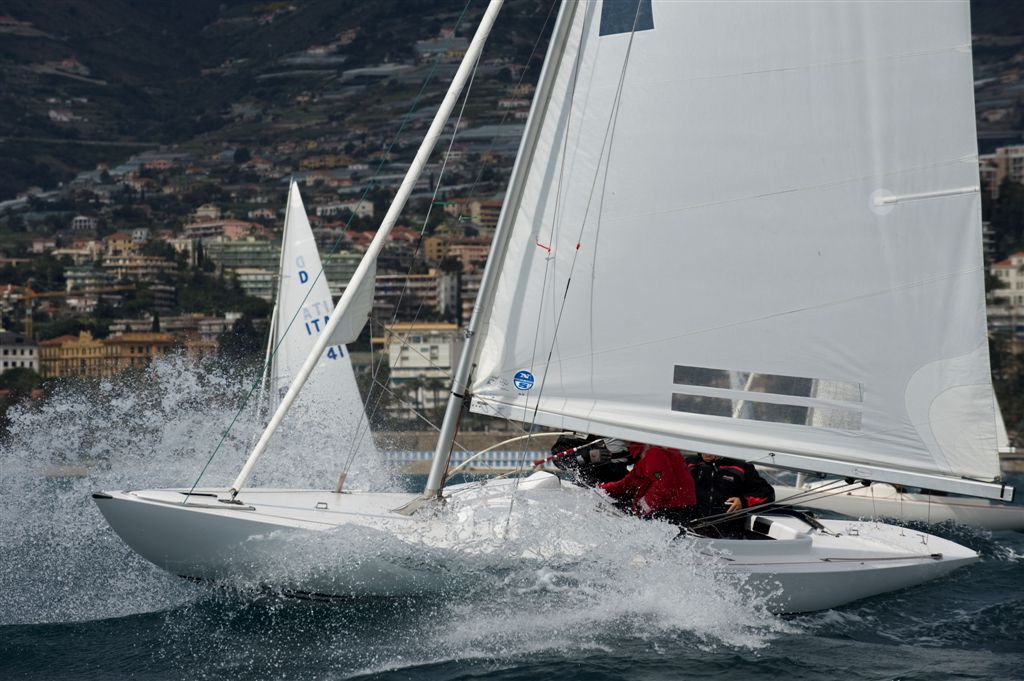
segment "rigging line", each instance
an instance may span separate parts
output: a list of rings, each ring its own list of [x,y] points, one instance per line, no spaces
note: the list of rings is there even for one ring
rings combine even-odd
[[[852,488],[856,488],[857,483],[851,484],[838,480],[833,483],[825,484],[779,501],[752,506],[730,513],[722,513],[703,517],[688,526],[694,529],[712,526],[758,513],[770,512],[774,509],[791,508],[800,504],[818,500],[845,493]]]
[[[428,357],[411,346],[404,338],[399,342],[402,348],[411,350],[417,355],[424,360],[433,368],[444,371],[443,369],[431,361]],[[343,470],[347,471],[352,462],[351,454],[350,457],[346,462]],[[436,430],[440,429],[430,421],[429,418],[423,417]],[[384,384],[377,380],[376,374],[373,377],[373,382],[383,386]],[[383,358],[384,354],[382,351],[381,355]],[[394,394],[390,389],[388,392]],[[385,334],[384,338],[388,338]],[[381,324],[382,328],[385,325]]]
[[[571,259],[565,287],[549,345],[545,366],[550,366],[569,292],[576,263],[579,256],[580,246],[598,182],[602,160],[605,160],[605,180],[607,176],[610,155],[611,140],[617,119],[624,84],[625,76],[634,40],[641,5],[638,1],[630,36],[626,48],[613,101],[613,107],[609,117],[597,162],[597,166],[591,186],[586,208],[577,235],[576,246]],[[547,375],[546,370],[541,380],[531,421],[531,429],[535,425],[541,397],[546,383]],[[576,84],[574,79],[573,92],[574,97]],[[608,159],[604,158],[607,151]],[[583,52],[580,48],[578,55]]]
[[[565,166],[568,156],[569,131],[572,127],[572,110],[580,79],[580,68],[583,61],[583,49],[578,49],[572,64],[572,78],[569,83],[568,94],[568,107],[566,108],[565,135],[562,139],[561,161],[558,165],[558,179],[555,186],[555,196],[554,217],[551,222],[547,242],[554,245],[556,239],[555,230],[559,221],[560,208],[562,201],[562,186],[565,176]],[[537,320],[534,326],[534,345],[530,350],[529,368],[530,372],[536,371],[538,350],[541,340],[541,318],[544,314],[544,295],[537,311]],[[540,231],[543,225],[538,225],[537,245],[549,254],[544,258],[544,275],[541,281],[541,291],[546,291],[548,287],[548,276],[551,272],[554,257],[551,248],[540,243]],[[583,34],[590,19],[586,16],[582,23],[580,42],[583,43]],[[529,408],[529,397],[527,394],[524,407]],[[538,393],[538,403],[544,386],[542,381],[541,389]],[[553,295],[552,306],[557,301]],[[594,8],[590,8],[591,16]]]
[[[535,437],[556,437],[564,435],[571,435],[573,431],[560,431],[556,432],[537,433],[529,432],[523,435],[518,435],[512,438],[507,439],[477,452],[457,466],[449,471],[449,476],[453,475],[461,469],[484,454],[496,450],[500,447],[519,440],[525,439],[529,440]]]
[[[420,89],[402,120],[395,134],[363,191],[356,205],[357,210],[361,205],[381,170],[405,127],[411,118],[441,62],[442,54],[438,54]],[[186,503],[189,497],[199,483],[214,458],[220,450],[259,383],[258,378],[244,398],[241,405],[222,435],[206,463],[205,463],[182,504]],[[314,285],[324,274],[324,266],[321,262],[321,268],[312,281],[309,288],[298,309],[289,322],[281,338],[271,354],[271,358],[277,353],[284,339],[312,291]],[[355,210],[350,215],[344,229],[328,252],[328,257],[334,254],[355,217]],[[468,11],[473,0],[467,0],[456,22],[454,30],[457,31]]]
[[[568,101],[566,127],[566,133],[562,141],[562,150],[555,192],[554,215],[547,239],[549,244],[555,244],[555,232],[559,219],[560,207],[562,200],[562,190],[568,153],[568,142],[573,116],[575,96],[579,80],[579,75],[582,58],[582,49],[577,49],[574,61],[568,93]],[[540,339],[541,320],[544,314],[545,297],[541,296],[534,326],[535,330],[529,365],[531,373],[536,372],[536,361]],[[543,276],[541,280],[541,292],[545,291],[553,260],[552,248],[539,242],[539,231],[542,225],[538,225],[537,245],[546,252]],[[543,378],[538,390],[534,413],[529,422],[528,432],[533,432],[536,420],[536,411],[545,387]],[[589,18],[584,18],[581,29],[581,44],[586,31]],[[523,408],[524,417],[529,411],[530,396],[527,394]],[[524,458],[521,462],[517,471],[525,470],[527,462]],[[593,16],[593,10],[591,6],[589,17]]]
[[[469,82],[463,94],[463,102],[453,128],[453,133],[449,146],[444,155],[436,187],[423,222],[414,252],[412,261],[406,274],[406,280],[395,307],[392,323],[396,320],[401,304],[409,285],[409,279],[414,265],[415,259],[421,248],[424,232],[433,207],[433,203],[436,199],[452,148],[457,137],[458,125],[462,118],[475,78],[479,64],[479,56]],[[348,453],[342,467],[343,472],[349,471],[365,435],[370,432],[369,417],[364,407],[357,426],[357,436],[351,439]],[[419,310],[414,318],[418,320]],[[342,237],[338,237],[337,245]],[[378,374],[375,369],[374,378]]]
[[[368,433],[372,436],[370,422],[377,414],[383,398],[383,392],[379,392],[371,407],[369,395],[365,406],[366,416],[365,427],[362,431],[363,436]],[[382,345],[382,350],[377,356],[371,376],[371,383],[384,386],[378,377],[384,365],[384,361],[388,354]],[[383,330],[388,327],[371,314],[369,318],[371,329],[371,356],[373,352],[372,343],[373,334],[372,327],[376,322]],[[342,470],[347,472],[354,460],[354,451],[350,450],[349,454],[344,463]],[[383,341],[387,342],[388,336],[387,331],[382,331],[380,335]],[[412,348],[406,342],[405,347]],[[436,428],[433,423],[429,423],[432,427]],[[387,393],[394,394],[389,389]]]
[[[366,427],[372,438],[372,431],[370,426],[370,422],[377,414],[386,394],[394,396],[396,399],[400,399],[387,385],[379,380],[379,375],[383,362],[384,352],[377,361],[370,378],[370,384],[368,388],[366,407],[368,416],[367,418]],[[370,319],[371,331],[371,353],[372,351],[372,340],[373,334],[372,327],[374,323],[380,323],[372,315]],[[376,386],[377,390],[375,394],[373,391]]]
[[[409,280],[417,257],[421,251],[424,237],[434,205],[441,188],[444,176],[451,153],[458,135],[459,124],[463,117],[472,89],[479,66],[480,57],[478,57],[462,97],[462,105],[454,122],[452,136],[447,149],[444,153],[436,184],[424,218],[403,287],[399,294],[392,317],[392,324],[396,323],[402,302],[409,287]],[[354,439],[350,444],[349,451],[342,467],[343,472],[348,472],[357,455],[359,442]],[[413,319],[414,322],[419,319],[423,306],[422,301]]]
[[[387,393],[397,400],[407,409],[417,417],[431,427],[434,431],[439,431],[439,427],[432,422],[429,417],[418,410],[416,404],[406,401],[396,392],[381,383],[375,383],[380,387],[382,391]],[[459,445],[459,450],[466,451],[465,448]]]
[[[608,121],[588,199],[586,209],[577,234],[576,245],[570,262],[568,275],[553,328],[545,365],[550,366],[566,304],[576,263],[578,259],[583,235],[598,182],[602,160],[606,161],[604,178],[606,183],[610,160],[612,140],[620,106],[626,73],[634,41],[639,16],[642,3],[638,2],[629,38],[624,55],[613,103],[613,107]],[[593,21],[593,5],[588,20],[581,29],[581,48],[577,50],[577,59],[574,65],[574,77],[570,95],[570,106],[574,103],[582,51],[582,44],[586,36],[586,24]],[[530,432],[534,430],[541,400],[547,380],[547,372],[544,372],[536,398],[530,425]],[[512,494],[509,501],[509,509],[506,518],[506,526],[510,523],[514,499]],[[560,168],[559,183],[561,183],[564,171],[565,155],[563,152],[562,164]],[[564,143],[567,143],[569,134],[567,127]],[[517,488],[519,479],[517,477],[512,490]],[[538,311],[538,334],[540,325],[539,321],[541,312]],[[520,467],[525,467],[527,461],[523,460]],[[554,237],[554,223],[551,230]],[[556,202],[560,197],[556,194]]]
[[[385,394],[391,395],[405,406],[416,416],[425,422],[435,430],[440,430],[429,417],[415,409],[416,404],[412,406],[401,398],[398,393],[392,390],[378,378],[386,354],[381,352],[376,364],[375,369],[371,376],[371,389],[368,393],[367,406],[367,418],[363,432],[364,435],[368,433],[372,436],[372,431],[370,427],[370,421],[377,414]],[[354,459],[348,458],[342,471],[348,471]],[[370,324],[376,323],[384,326],[375,317],[371,317]],[[376,385],[379,389],[374,397],[372,389]],[[461,444],[455,443],[460,449],[464,449]],[[371,398],[374,403],[370,406]],[[386,337],[382,334],[382,338]]]
[[[578,49],[574,59],[572,76],[569,87],[566,123],[566,133],[562,141],[562,151],[555,193],[554,218],[550,227],[547,241],[551,244],[555,244],[555,231],[558,223],[563,192],[562,190],[568,154],[569,133],[573,120],[573,113],[582,57],[582,49]],[[531,373],[535,372],[540,338],[541,320],[544,314],[545,297],[541,296],[534,326],[535,330],[529,365]],[[539,238],[540,225],[538,228],[537,246],[546,251],[544,270],[540,288],[542,292],[546,290],[549,275],[553,275],[551,271],[554,258],[551,248],[540,243]],[[543,379],[537,394],[537,406],[545,385]],[[524,405],[524,414],[528,412],[530,398],[527,394]],[[586,31],[587,19],[585,19],[581,31],[581,42]],[[536,417],[536,412],[528,430],[532,432]],[[521,469],[525,469],[527,461],[520,462]],[[556,303],[553,297],[552,304]]]
[[[372,393],[372,388],[377,387],[377,391],[372,412],[375,413],[385,394],[390,395],[400,402],[406,407],[415,415],[436,431],[439,430],[438,426],[427,416],[416,409],[416,405],[406,401],[396,392],[391,389],[387,384],[382,382],[375,375],[371,377],[371,391],[368,391],[368,395]],[[453,445],[461,451],[468,451],[464,446],[456,441]]]
[[[531,53],[523,70],[520,75],[518,84],[520,84],[525,80],[527,71],[538,52],[538,48],[545,33],[548,24],[554,12],[555,7],[559,4],[557,1],[550,3],[548,12],[543,25],[534,43]],[[471,189],[475,189],[481,180],[484,169],[481,167],[472,185]],[[463,416],[461,410],[455,420],[455,432],[458,432]],[[438,490],[443,489],[447,476],[447,468],[446,471],[441,477]],[[504,125],[505,121],[511,112],[507,110],[500,121],[499,125]],[[506,425],[511,424],[512,420],[508,417],[504,417]],[[514,427],[523,429],[523,424],[516,422]],[[493,141],[489,148],[493,148],[494,144]],[[460,396],[465,401],[466,397]],[[459,221],[462,216],[460,212]]]
[[[543,24],[534,43],[528,58],[515,85],[517,89],[525,80],[530,65],[537,55],[538,48],[556,7],[560,4],[561,0],[552,0]],[[480,182],[485,168],[484,164],[481,163],[474,179],[467,191],[466,196],[471,196],[475,193],[475,189]],[[502,128],[512,113],[512,109],[506,109],[498,123],[497,128]],[[496,135],[485,149],[485,154],[495,149],[497,137]],[[456,222],[460,224],[464,215],[465,203],[456,218]]]

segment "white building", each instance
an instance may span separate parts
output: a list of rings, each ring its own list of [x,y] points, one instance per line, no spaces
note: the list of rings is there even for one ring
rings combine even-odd
[[[72,231],[94,231],[97,227],[97,218],[83,215],[78,215],[72,219],[70,227],[71,226]]]
[[[6,331],[0,331],[0,373],[4,373],[11,369],[18,368],[26,368],[38,372],[39,368],[38,355],[38,347],[36,342],[18,333]]]
[[[390,388],[405,402],[396,404],[391,414],[397,418],[411,420],[418,419],[419,415],[443,408],[446,404],[450,387],[450,378],[461,351],[462,337],[457,324],[436,322],[400,322],[385,326],[384,337],[372,339],[376,349],[387,353],[390,367]]]
[[[354,200],[345,202],[316,206],[315,210],[317,217],[333,217],[338,216],[347,211],[354,214],[358,217],[365,217],[372,218],[374,214],[373,202],[364,200],[362,201]]]
[[[219,207],[215,204],[207,203],[209,204],[204,204],[197,209],[194,214],[196,221],[211,221],[220,220],[222,213]]]
[[[997,304],[1012,305],[1024,305],[1024,251],[1018,251],[1007,258],[991,265],[991,274],[1003,282],[1003,287],[992,291],[993,302]]]
[[[276,292],[276,275],[273,271],[261,268],[245,267],[236,267],[234,268],[225,268],[224,272],[226,276],[234,274],[241,288],[247,295],[261,298],[269,302],[273,302]]]
[[[1008,179],[1013,182],[1024,184],[1024,145],[1013,145],[998,148],[992,153],[979,156],[979,163],[983,186],[993,198],[998,198],[1000,186],[1004,180]]]

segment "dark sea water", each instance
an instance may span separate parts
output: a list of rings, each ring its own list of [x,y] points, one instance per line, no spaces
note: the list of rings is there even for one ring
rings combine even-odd
[[[975,548],[983,560],[942,580],[825,612],[784,618],[768,614],[756,599],[685,556],[662,555],[654,568],[616,558],[657,538],[639,526],[608,540],[609,554],[566,566],[501,560],[485,566],[468,565],[443,593],[399,599],[361,599],[348,602],[310,602],[242,588],[220,589],[175,579],[137,557],[109,530],[88,497],[93,489],[187,484],[200,471],[237,404],[210,402],[209,393],[236,394],[247,381],[170,362],[147,382],[105,384],[91,391],[70,390],[40,409],[18,415],[14,432],[0,456],[0,679],[617,679],[1024,679],[1024,533],[992,533],[951,525],[933,526],[930,531]],[[332,466],[316,446],[326,435],[305,423],[285,430],[274,458],[261,465],[261,483],[302,485],[322,480]],[[236,472],[252,429],[244,425],[213,462],[203,484],[222,484]],[[352,479],[373,486],[415,486],[419,483],[368,468],[352,472]],[[346,560],[346,546],[327,544],[323,560]],[[57,465],[86,465],[84,475],[59,477]],[[551,532],[574,533],[584,528],[556,527]],[[1024,477],[1011,480],[1024,489]]]

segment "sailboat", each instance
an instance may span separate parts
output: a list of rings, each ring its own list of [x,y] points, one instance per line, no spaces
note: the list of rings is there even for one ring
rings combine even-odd
[[[893,518],[903,522],[936,523],[950,522],[992,531],[1024,531],[1024,506],[986,499],[955,495],[935,494],[927,490],[911,491],[898,486],[882,483],[866,485],[856,483],[846,484],[831,480],[809,480],[801,474],[794,485],[774,484],[777,500],[801,507],[859,518]],[[998,404],[995,409],[998,453],[1013,451]]]
[[[451,389],[428,481],[422,494],[261,489],[247,486],[248,476],[327,347],[366,322],[356,300],[476,61],[502,1],[492,0],[404,181],[345,294],[230,488],[108,491],[93,495],[108,523],[138,553],[173,573],[203,580],[271,580],[295,537],[336,530],[353,540],[375,538],[412,547],[409,553],[500,551],[504,538],[519,531],[511,508],[601,497],[540,471],[521,478],[446,486],[448,463],[463,406],[533,427],[572,430],[743,459],[759,464],[1008,500],[1014,491],[1000,482],[987,351],[968,7],[965,3],[687,3],[640,0],[562,3]],[[681,536],[692,550],[720,557],[722,571],[765,590],[778,613],[824,609],[938,578],[979,559],[974,551],[936,536],[875,522],[823,520],[767,506],[745,520],[754,541]],[[383,553],[377,563],[341,577],[344,556],[287,589],[330,596],[417,591],[433,583],[430,561],[390,560]],[[839,412],[842,428],[807,425],[810,410]],[[816,397],[813,386],[824,379],[845,387],[833,398]],[[758,382],[735,382],[736,372],[759,374]]]
[[[263,383],[267,391],[259,406],[272,413],[328,323],[334,307],[329,284],[323,268],[318,249],[303,203],[297,181],[290,181],[283,228],[278,282],[268,341]],[[335,431],[343,433],[350,439],[349,448],[363,456],[375,456],[376,452],[346,344],[334,343],[327,347],[304,388],[301,399],[293,408],[293,418],[329,420]],[[372,305],[372,291],[366,290],[359,304],[367,308]]]

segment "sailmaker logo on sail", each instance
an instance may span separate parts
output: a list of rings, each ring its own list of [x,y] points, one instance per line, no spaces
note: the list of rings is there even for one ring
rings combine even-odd
[[[533,374],[528,371],[522,370],[514,374],[513,382],[516,388],[524,391],[529,390],[533,387],[535,380]]]

